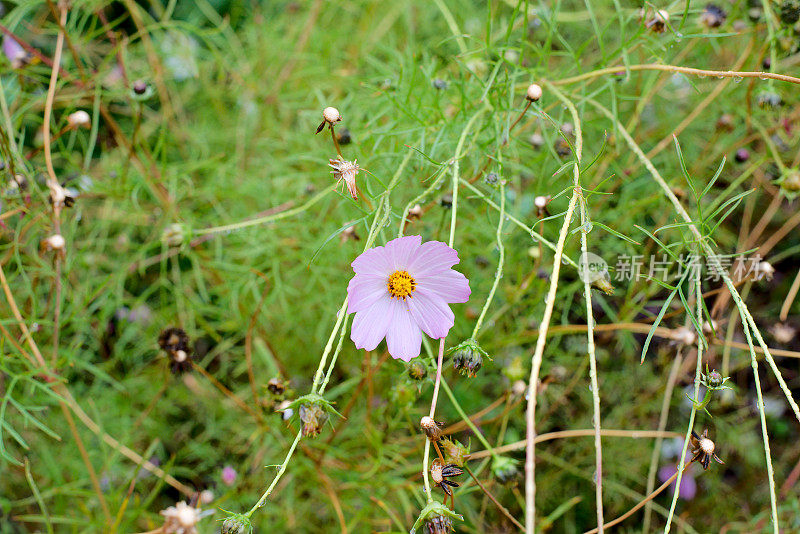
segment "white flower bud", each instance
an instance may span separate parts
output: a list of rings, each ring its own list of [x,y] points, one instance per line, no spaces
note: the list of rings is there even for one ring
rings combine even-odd
[[[67,120],[70,128],[75,129],[82,127],[89,127],[91,122],[90,115],[86,111],[82,110],[78,110],[68,116]]]
[[[59,234],[55,234],[50,236],[44,240],[43,244],[47,250],[53,250],[60,251],[64,250],[65,246],[65,240],[63,236]]]
[[[341,116],[337,108],[331,107],[326,107],[323,111],[323,116],[324,120],[330,123],[335,123],[341,121]]]
[[[538,101],[542,97],[543,91],[541,86],[535,83],[528,86],[526,96],[527,100],[534,102]]]

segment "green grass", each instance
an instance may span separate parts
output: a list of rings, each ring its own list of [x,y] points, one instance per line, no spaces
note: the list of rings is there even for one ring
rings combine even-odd
[[[659,5],[671,15],[666,33],[653,33],[639,20],[638,5],[614,2],[419,2],[79,1],[71,5],[51,121],[53,165],[60,183],[80,191],[75,204],[59,215],[67,250],[62,261],[39,245],[55,228],[41,134],[51,68],[41,59],[1,73],[2,184],[21,173],[28,189],[3,188],[0,263],[9,288],[0,301],[0,532],[146,532],[162,526],[160,511],[188,497],[126,457],[112,441],[151,461],[188,488],[214,492],[198,532],[218,532],[224,511],[249,511],[270,484],[301,426],[296,415],[288,424],[277,414],[267,382],[277,376],[288,381],[287,400],[309,393],[353,271],[349,264],[364,248],[376,218],[375,244],[395,238],[408,202],[417,198],[423,213],[404,232],[447,242],[453,211],[440,202],[451,190],[456,157],[460,175],[454,244],[473,292],[469,304],[455,305],[456,323],[445,341],[450,348],[470,336],[497,276],[500,191],[505,190],[504,266],[477,340],[490,355],[475,379],[459,376],[446,361],[443,376],[459,406],[442,392],[436,417],[452,424],[499,401],[478,427],[493,447],[525,440],[525,404],[514,384],[528,379],[553,268],[553,251],[572,192],[574,158],[556,152],[566,122],[578,127],[550,81],[575,108],[583,135],[580,179],[589,227],[573,216],[541,366],[536,433],[593,428],[584,289],[576,269],[584,229],[589,249],[610,263],[613,295],[591,290],[602,428],[657,431],[667,390],[665,430],[686,434],[695,382],[696,350],[673,344],[667,335],[698,322],[695,283],[671,260],[669,286],[648,279],[614,280],[618,256],[685,257],[703,249],[634,149],[645,153],[715,252],[730,255],[770,245],[765,255],[777,272],[771,281],[743,282],[737,286],[769,348],[799,351],[797,336],[783,341],[772,333],[777,322],[799,326],[797,302],[778,317],[798,269],[797,202],[790,183],[800,160],[797,84],[757,77],[723,78],[623,67],[654,63],[712,70],[761,71],[763,58],[775,54],[770,72],[798,76],[798,29],[778,20],[750,22],[747,1],[725,4],[728,20],[717,30],[699,25],[700,3]],[[412,383],[402,363],[387,357],[384,343],[371,353],[356,350],[346,333],[330,337],[336,360],[324,395],[346,418],[333,418],[317,439],[302,438],[265,505],[250,517],[257,532],[408,532],[426,502],[421,471],[425,445],[418,420],[429,412],[435,364],[423,350],[429,378]],[[710,343],[701,363],[727,371],[734,387],[694,416],[697,433],[707,428],[725,465],[692,466],[698,495],[677,502],[672,528],[681,531],[772,532],[770,493],[760,418],[765,417],[781,528],[799,529],[794,468],[799,458],[798,423],[774,374],[759,355],[760,387],[769,409],[759,409],[749,351]],[[536,525],[540,531],[581,532],[595,527],[595,446],[589,436],[556,439],[536,445]],[[646,495],[654,439],[602,438],[604,521],[623,515]],[[51,60],[60,28],[48,2],[7,2],[2,25]],[[338,107],[353,140],[341,152],[370,172],[358,173],[359,202],[335,187],[327,160],[337,156],[328,131],[314,135],[325,106]],[[455,498],[459,532],[513,532],[516,528],[465,474]],[[513,517],[525,522],[524,474],[503,485],[485,460],[472,460],[469,467]],[[160,332],[173,325],[187,330],[198,369],[176,377],[157,341]],[[702,302],[718,324],[718,339],[746,343],[733,299],[719,305],[714,292]],[[663,531],[673,495],[671,489],[655,498],[651,518],[637,512],[614,531]],[[795,357],[775,356],[777,368],[796,398],[799,384]],[[534,81],[544,85],[544,96],[510,129],[525,106],[525,89]],[[70,112],[88,110],[92,128],[64,131]],[[463,424],[454,437],[478,452],[485,447]],[[767,110],[756,103],[765,90],[782,96],[783,106]],[[137,101],[129,86],[141,78],[151,85],[153,96]],[[669,299],[664,316],[640,365],[648,329]],[[621,71],[566,84],[558,81],[608,67]],[[720,280],[702,280],[702,291],[728,293]],[[233,487],[220,480],[226,464],[239,472]],[[534,198],[553,196],[540,223]],[[30,343],[14,316],[11,295],[32,337]],[[524,448],[507,453],[523,472]],[[503,189],[484,180],[490,171],[506,182]],[[738,148],[751,151],[747,163],[733,161]],[[360,240],[343,239],[342,230],[353,225]],[[89,455],[87,468],[69,420]],[[717,125],[724,113],[732,116],[730,128]],[[545,140],[538,149],[529,142],[535,132]],[[96,13],[103,9],[113,41]],[[129,85],[117,75],[120,57]],[[34,343],[48,370],[36,362]],[[660,458],[655,469],[677,461]]]

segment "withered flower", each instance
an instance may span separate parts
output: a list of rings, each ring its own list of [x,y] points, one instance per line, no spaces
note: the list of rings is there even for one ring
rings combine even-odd
[[[693,430],[690,439],[693,448],[691,452],[693,456],[692,461],[697,461],[703,466],[704,470],[708,468],[712,458],[717,462],[721,464],[725,464],[715,453],[715,443],[707,437],[708,433],[708,429],[704,430],[702,435],[698,435]]]
[[[192,350],[190,346],[190,339],[183,329],[175,327],[165,329],[159,336],[158,344],[171,358],[170,368],[173,374],[180,374],[191,369],[191,356]]]
[[[331,172],[337,180],[337,183],[341,182],[346,185],[350,195],[354,200],[358,200],[358,191],[356,183],[356,176],[359,171],[363,169],[357,164],[357,160],[353,160],[352,162],[339,159],[329,159],[329,166],[334,169]]]
[[[431,477],[435,485],[441,487],[446,494],[452,497],[452,492],[451,487],[455,488],[459,487],[459,483],[449,480],[449,477],[453,477],[462,475],[463,471],[461,468],[454,464],[443,465],[438,458],[431,463],[430,470]]]
[[[441,428],[444,424],[444,422],[437,422],[432,418],[428,416],[423,416],[420,422],[421,429],[425,433],[429,440],[434,441],[439,441],[442,436]]]

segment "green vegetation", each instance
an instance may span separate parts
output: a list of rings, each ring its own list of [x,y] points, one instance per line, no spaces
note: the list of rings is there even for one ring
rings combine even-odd
[[[552,2],[439,0],[429,1],[81,0],[3,1],[0,100],[0,532],[178,532],[184,501],[204,510],[196,532],[318,532],[407,532],[433,518],[462,532],[519,532],[526,523],[537,532],[583,532],[598,526],[596,442],[602,444],[602,519],[607,523],[644,503],[613,532],[800,532],[800,411],[794,403],[800,392],[798,192],[800,188],[800,8],[794,0],[738,0],[717,10],[695,3]],[[374,352],[355,349],[343,305],[356,256],[402,234],[453,243],[473,293],[467,304],[455,304],[434,417],[449,440],[430,448],[419,422],[431,412],[439,343],[424,337],[422,355],[409,366],[390,357],[383,341]],[[674,499],[672,486],[643,502],[701,442],[680,442],[691,430],[714,441],[708,468],[701,456],[681,475],[684,499]],[[442,508],[443,492],[424,468],[439,452],[466,468],[454,490],[454,514]],[[357,165],[358,200],[329,171],[337,152]],[[526,416],[535,419],[535,508],[525,478]],[[314,135],[328,105],[343,118]],[[526,384],[535,383],[535,408],[526,401]],[[525,98],[532,82],[541,86],[542,98]],[[596,409],[605,436],[594,439]]]

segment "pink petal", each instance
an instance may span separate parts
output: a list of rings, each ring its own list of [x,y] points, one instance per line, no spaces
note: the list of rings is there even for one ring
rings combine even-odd
[[[348,287],[348,306],[347,313],[359,312],[365,310],[374,304],[378,299],[388,296],[387,281],[386,277],[382,276],[356,274],[350,281]]]
[[[362,274],[388,277],[395,270],[392,263],[389,260],[384,246],[378,246],[364,252],[351,263],[353,270],[358,274]]]
[[[387,297],[377,301],[368,308],[360,312],[356,313],[351,330],[351,339],[355,344],[356,348],[368,350],[374,350],[380,342],[387,334],[387,330],[392,322],[394,313],[393,301]]]
[[[449,269],[454,265],[459,263],[458,253],[443,242],[435,241],[428,241],[420,247],[410,267],[413,271],[413,274],[420,277],[435,274]]]
[[[403,301],[393,301],[393,305],[395,309],[391,324],[386,333],[386,340],[389,353],[396,359],[400,359],[407,362],[420,354],[422,335],[420,328],[413,319],[409,310]]]
[[[448,303],[462,303],[467,302],[471,293],[468,280],[462,273],[452,270],[448,270],[433,275],[417,278],[418,289],[427,292],[432,292]]]
[[[412,316],[418,326],[429,336],[434,339],[439,339],[445,337],[454,324],[454,314],[444,300],[433,292],[425,292],[419,289],[413,294],[413,298],[407,300]]]
[[[415,236],[404,236],[390,241],[386,244],[385,251],[388,260],[395,270],[408,270],[414,258],[418,256],[418,249],[420,248],[421,236],[417,235]]]

